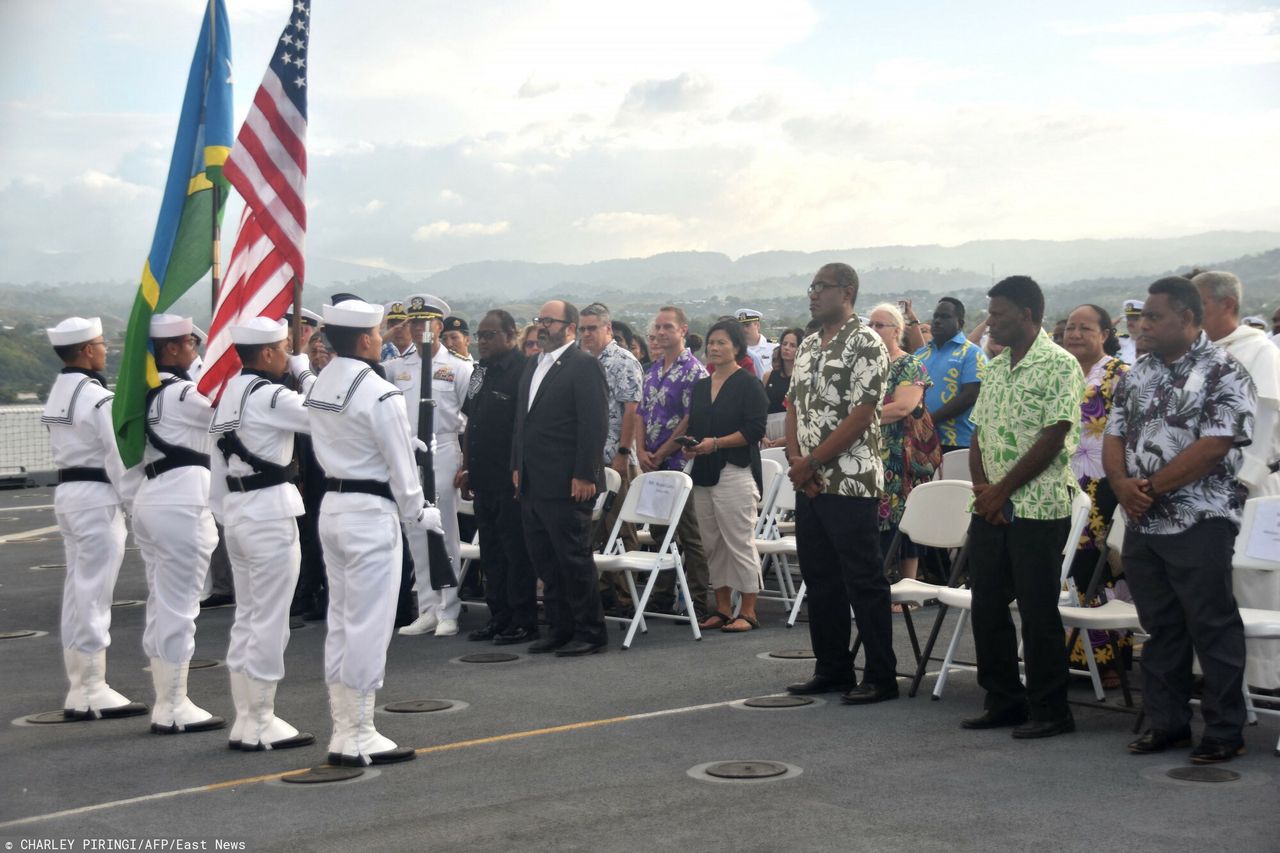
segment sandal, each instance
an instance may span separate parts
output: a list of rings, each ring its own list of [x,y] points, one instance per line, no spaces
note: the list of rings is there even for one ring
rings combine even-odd
[[[741,614],[730,622],[721,627],[721,631],[727,633],[741,633],[750,631],[761,627],[759,622],[756,618]],[[738,622],[742,621],[747,623],[748,627],[742,628],[730,627]]]
[[[891,612],[895,614],[900,614],[907,610],[914,611],[919,610],[921,605],[917,602],[911,601],[904,604],[900,603],[894,603],[891,607]]]
[[[731,616],[722,612],[716,611],[698,624],[701,630],[714,630],[718,628],[722,629],[733,620]]]

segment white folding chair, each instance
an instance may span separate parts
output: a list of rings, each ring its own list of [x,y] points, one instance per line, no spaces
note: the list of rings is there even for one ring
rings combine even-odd
[[[955,663],[954,658],[961,634],[968,620],[972,607],[972,589],[949,586],[938,591],[939,611],[932,634],[922,656],[912,694],[923,675],[923,670],[929,659],[939,626],[949,608],[959,610],[959,617],[942,663],[931,697],[936,700],[941,698],[951,669],[973,670],[973,666]],[[1060,580],[1069,574],[1079,538],[1087,524],[1091,501],[1086,493],[1080,491],[1072,501],[1070,529],[1064,548],[1059,574]],[[1016,610],[1016,602],[1011,602],[1010,608]]]
[[[622,646],[629,649],[637,629],[647,633],[646,617],[668,618],[689,623],[695,639],[700,641],[701,633],[680,554],[674,543],[676,528],[692,488],[692,480],[686,473],[675,471],[646,472],[633,480],[603,553],[593,555],[599,571],[620,571],[624,573],[632,599],[635,603],[635,615],[628,620],[622,617],[605,617],[612,620],[628,622],[628,627]],[[651,613],[645,611],[659,572],[666,570],[674,571],[687,615]],[[649,523],[666,526],[666,534],[657,551],[625,551],[620,541],[620,531],[624,523],[640,524]],[[642,514],[639,508],[640,498],[646,494],[646,483],[653,479],[672,490],[667,514],[662,517]],[[637,595],[634,572],[647,572],[649,576],[642,593]]]
[[[971,482],[971,475],[969,465],[969,451],[966,447],[944,453],[935,479],[940,480],[958,480]]]
[[[779,464],[772,459],[762,458],[762,481],[766,484],[767,496],[758,519],[754,537],[754,544],[766,570],[771,566],[778,585],[777,592],[765,589],[762,582],[760,597],[780,601],[789,609],[796,594],[792,573],[793,562],[796,558],[796,541],[794,535],[783,536],[778,527],[785,515],[794,511],[795,503],[795,493]]]
[[[1120,659],[1119,647],[1112,632],[1143,630],[1133,603],[1115,599],[1109,600],[1096,607],[1087,606],[1087,602],[1093,599],[1100,585],[1103,573],[1108,571],[1108,553],[1122,554],[1125,525],[1123,508],[1117,507],[1093,576],[1082,599],[1070,571],[1064,576],[1066,592],[1060,601],[1060,611],[1064,627],[1072,629],[1068,642],[1068,650],[1073,646],[1077,635],[1082,635],[1082,641],[1090,678],[1097,700],[1103,701],[1105,696],[1088,631],[1099,630],[1108,632],[1111,642],[1113,659],[1120,678],[1125,703],[1128,707],[1133,705],[1127,674]]]
[[[908,495],[898,530],[885,557],[885,571],[896,565],[904,537],[909,537],[916,546],[943,549],[957,553],[953,574],[963,565],[970,517],[967,504],[973,492],[969,484],[956,480],[927,482],[916,485]],[[908,603],[936,598],[947,587],[909,578],[902,578],[890,586],[892,602],[901,605],[918,670],[921,664],[921,651]]]
[[[771,460],[778,463],[784,476],[791,467],[784,448],[775,447],[761,450],[761,460]],[[779,534],[784,536],[794,534],[794,520],[779,517],[776,525]],[[788,482],[784,477],[784,482]]]
[[[460,589],[471,568],[472,564],[480,559],[480,543],[478,529],[470,542],[460,543],[459,553],[460,563],[458,570],[458,588]],[[474,502],[459,497],[457,504],[458,514],[474,516]],[[478,602],[480,604],[484,604],[483,600]]]
[[[1255,547],[1256,556],[1250,554],[1250,542],[1259,523],[1263,524],[1269,532],[1273,530],[1280,510],[1280,497],[1260,497],[1246,501],[1241,528],[1236,541],[1232,563],[1233,569],[1243,569],[1259,571],[1280,571],[1280,560],[1271,559],[1270,555]],[[1246,639],[1280,640],[1280,611],[1254,608],[1241,608],[1240,613],[1244,626]],[[1261,699],[1271,700],[1275,697],[1266,697],[1250,693],[1246,679],[1244,690],[1249,724],[1256,723],[1258,714],[1280,717],[1280,710],[1256,707],[1254,701]],[[1280,757],[1280,739],[1273,754]]]

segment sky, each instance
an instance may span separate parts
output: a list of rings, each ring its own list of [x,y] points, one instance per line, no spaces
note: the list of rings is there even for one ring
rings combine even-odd
[[[579,262],[685,250],[719,251],[735,257],[758,251],[963,242],[976,239],[1166,237],[1219,229],[1280,231],[1280,4],[1186,2],[882,2],[798,0],[517,0],[471,3],[313,0],[309,74],[308,255],[412,275],[482,259]],[[0,0],[0,281],[135,280],[150,244],[188,66],[205,3],[200,0]],[[231,22],[238,128],[291,8],[290,0],[225,0]],[[233,229],[239,202],[232,200],[225,223]]]

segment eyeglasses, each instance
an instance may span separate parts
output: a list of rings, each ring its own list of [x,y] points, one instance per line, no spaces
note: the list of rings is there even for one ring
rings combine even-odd
[[[843,287],[843,285],[825,282],[814,282],[809,285],[807,291],[809,296],[815,296],[820,294],[826,290],[832,288]]]
[[[539,345],[538,341],[534,340],[526,340],[524,344],[524,350],[538,349]]]
[[[567,324],[568,321],[559,318],[547,317],[536,317],[532,322],[544,327],[548,327],[554,323]]]
[[[478,330],[475,336],[478,340],[485,341],[492,339],[501,333],[497,330]]]

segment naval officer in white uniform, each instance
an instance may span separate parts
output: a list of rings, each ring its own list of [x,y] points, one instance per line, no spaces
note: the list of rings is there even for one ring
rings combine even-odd
[[[289,608],[297,581],[301,557],[296,517],[304,513],[302,498],[292,479],[294,434],[311,430],[303,396],[314,381],[306,355],[290,356],[287,347],[287,324],[258,316],[229,329],[243,370],[228,382],[215,411],[211,428],[218,447],[212,455],[210,503],[215,517],[223,526],[236,590],[236,610],[226,658],[236,716],[229,735],[229,747],[248,751],[297,747],[315,743],[314,735],[300,731],[274,714],[276,689],[284,674],[284,654],[289,636]],[[291,371],[302,393],[287,389],[280,381]]]
[[[440,531],[440,512],[424,502],[413,453],[414,447],[402,392],[383,378],[380,364],[382,307],[352,299],[323,307],[325,333],[336,354],[311,387],[306,400],[315,455],[327,475],[320,530],[330,588],[324,674],[328,685],[333,725],[328,757],[329,763],[358,766],[408,760],[416,754],[377,732],[374,725],[375,693],[383,684],[387,649],[393,629],[401,566],[401,522],[407,530]]]
[[[450,313],[448,305],[436,296],[417,294],[404,299],[414,346],[405,355],[383,363],[388,379],[403,392],[407,404],[411,435],[417,436],[422,363],[420,351],[430,325],[434,439],[436,443],[433,461],[436,502],[441,512],[446,549],[457,572],[460,567],[460,549],[456,492],[454,478],[461,464],[460,435],[465,427],[465,418],[461,413],[474,365],[441,345],[440,338],[444,317]],[[419,611],[418,619],[398,630],[401,635],[418,635],[433,631],[436,637],[457,635],[461,605],[457,588],[432,589],[429,581],[427,537],[423,531],[405,528],[414,565]]]
[[[198,392],[188,372],[198,355],[191,318],[158,313],[151,318],[149,334],[161,385],[148,394],[145,416],[146,442],[143,459],[144,480],[139,487],[134,503],[134,532],[145,564],[149,593],[142,647],[150,660],[155,694],[151,731],[162,734],[220,729],[226,722],[193,703],[187,696],[188,667],[195,648],[196,618],[212,552],[218,538],[209,502],[212,403]]]
[[[99,318],[71,317],[45,332],[65,366],[52,386],[41,420],[49,432],[52,455],[59,474],[54,498],[57,523],[64,540],[67,570],[63,592],[61,630],[64,663],[70,687],[63,706],[65,717],[81,720],[139,715],[149,710],[144,704],[133,702],[106,685],[106,650],[110,643],[111,599],[123,557],[126,534],[124,510],[137,486],[137,471],[127,476],[117,449],[112,422],[112,393],[106,389],[105,369],[107,349]]]

